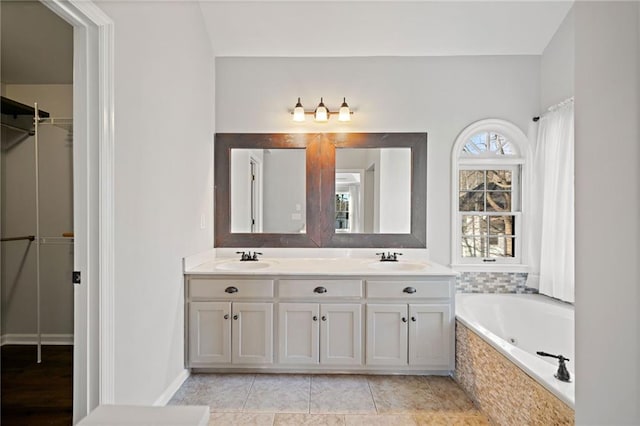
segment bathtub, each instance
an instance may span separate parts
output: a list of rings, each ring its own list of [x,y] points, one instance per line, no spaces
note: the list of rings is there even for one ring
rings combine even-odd
[[[509,294],[456,294],[456,319],[467,327],[559,399],[573,409],[575,405],[575,380],[574,367],[575,363],[574,342],[574,310],[572,306],[541,295]],[[551,358],[544,358],[536,355],[536,350],[554,354],[561,354],[571,360],[566,364],[571,376],[572,383],[562,382],[553,377],[557,370],[558,360]]]

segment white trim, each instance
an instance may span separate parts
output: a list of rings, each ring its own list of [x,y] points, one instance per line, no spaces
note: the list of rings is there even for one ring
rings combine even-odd
[[[463,129],[457,137],[452,150],[451,159],[451,171],[452,175],[450,192],[451,200],[451,267],[457,270],[472,271],[505,271],[514,267],[521,268],[527,258],[523,248],[527,245],[522,243],[523,231],[526,227],[522,224],[526,218],[526,204],[523,197],[527,183],[526,174],[526,160],[531,158],[531,149],[527,136],[515,125],[507,121],[499,119],[485,119],[473,123]],[[516,253],[518,264],[508,264],[509,259],[497,259],[497,263],[483,264],[464,263],[461,257],[461,251],[458,243],[460,239],[459,218],[458,209],[459,197],[455,195],[459,193],[459,171],[461,165],[470,168],[479,167],[483,165],[487,168],[495,167],[500,165],[509,166],[521,165],[518,195],[519,199],[520,209],[512,213],[519,213],[520,220],[516,223],[517,229],[516,241],[518,250]],[[469,138],[477,133],[490,131],[502,134],[507,137],[519,152],[518,156],[507,156],[503,158],[478,156],[461,156],[462,150]],[[458,269],[463,265],[465,269]]]
[[[75,341],[74,346],[74,424],[99,404],[112,403],[114,399],[114,291],[114,68],[114,23],[101,9],[90,0],[41,0],[43,4],[74,27],[74,134],[87,143],[83,150],[74,151],[74,186],[83,189],[78,198],[74,188],[74,218],[77,248],[74,261],[76,270],[82,271],[83,283],[75,289],[74,302]],[[77,177],[75,171],[81,171]]]
[[[156,400],[153,404],[153,406],[165,406],[170,401],[173,396],[182,385],[190,376],[190,370],[184,368],[178,375],[159,397]]]
[[[1,336],[0,341],[0,346],[9,345],[38,345],[38,334],[32,334],[6,334]],[[74,334],[41,334],[41,345],[73,345],[74,339]]]

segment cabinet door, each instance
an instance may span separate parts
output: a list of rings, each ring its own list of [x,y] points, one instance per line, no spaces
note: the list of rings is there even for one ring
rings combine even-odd
[[[273,303],[238,303],[234,302],[232,306],[233,315],[232,338],[232,362],[235,364],[269,364],[273,362]]]
[[[410,318],[409,333],[409,361],[410,365],[440,369],[452,369],[450,360],[452,339],[451,334],[450,306],[445,304],[410,304],[409,309]]]
[[[227,302],[191,302],[189,305],[189,357],[190,365],[229,363],[231,362],[231,303]]]
[[[314,303],[280,303],[278,309],[279,335],[279,362],[285,364],[318,364],[319,360],[318,348],[319,334],[319,305]]]
[[[406,304],[367,304],[367,342],[366,363],[369,365],[407,365],[407,347],[408,325],[407,311],[408,309]]]
[[[362,365],[361,304],[322,304],[320,308],[321,314],[320,346],[321,350],[320,355],[320,360],[321,364],[349,365]]]

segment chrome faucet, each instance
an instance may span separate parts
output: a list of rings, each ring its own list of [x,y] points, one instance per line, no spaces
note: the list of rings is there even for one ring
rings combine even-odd
[[[253,252],[253,255],[250,250],[246,252],[244,251],[239,251],[235,253],[241,255],[240,260],[241,261],[258,261],[258,255],[262,255],[264,253],[258,252]]]
[[[396,252],[392,253],[388,251],[386,255],[384,252],[380,252],[382,253],[376,253],[376,255],[381,255],[380,261],[383,262],[394,262],[398,261],[397,256],[403,255],[401,254],[403,253]]]

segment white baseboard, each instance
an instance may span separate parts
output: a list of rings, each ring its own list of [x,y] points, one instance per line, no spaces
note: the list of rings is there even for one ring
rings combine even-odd
[[[37,345],[37,334],[5,334],[0,337],[0,346],[12,344],[17,345]],[[41,334],[41,343],[44,345],[73,345],[73,334]]]
[[[165,390],[160,396],[153,404],[155,406],[165,406],[170,401],[173,396],[182,385],[186,381],[190,375],[190,371],[187,369],[183,369],[174,380]]]

